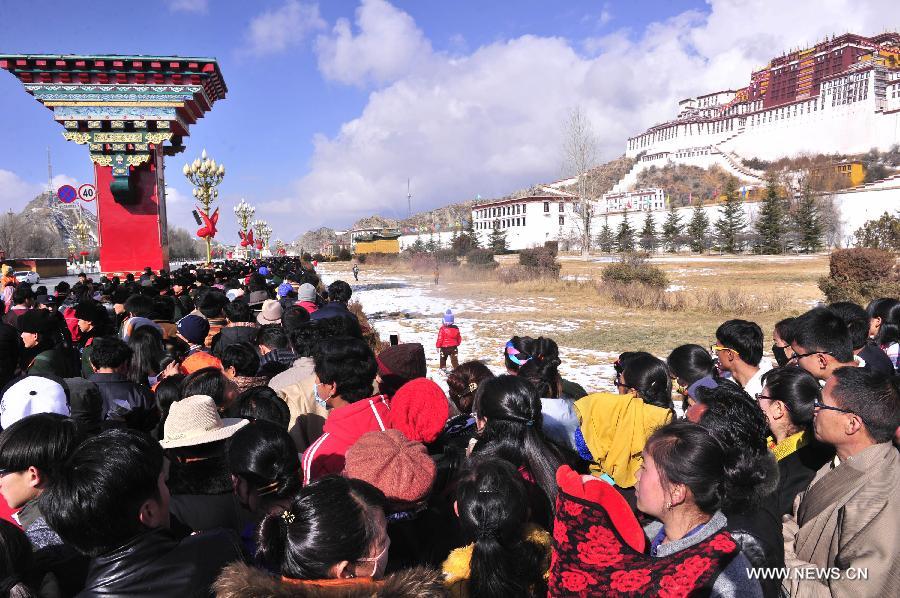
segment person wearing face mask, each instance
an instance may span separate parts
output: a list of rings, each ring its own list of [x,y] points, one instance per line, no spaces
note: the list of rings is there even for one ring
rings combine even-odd
[[[383,507],[385,500],[383,493],[366,482],[337,476],[326,476],[302,488],[284,511],[267,514],[259,527],[259,544],[255,558],[269,569],[280,573],[280,577],[274,577],[263,571],[236,563],[225,568],[214,585],[214,591],[219,598],[237,598],[249,595],[290,596],[355,596],[384,595],[404,597],[441,595],[442,583],[438,572],[421,569],[408,570],[384,577],[390,546]]]
[[[314,359],[315,382],[313,390],[314,399],[318,405],[328,409],[328,415],[323,428],[323,434],[305,450],[301,463],[304,484],[330,473],[339,473],[343,470],[346,452],[365,432],[388,429],[391,423],[388,399],[383,395],[373,395],[377,364],[374,354],[364,341],[349,337],[336,337],[320,341]]]
[[[777,322],[774,327],[773,334],[773,344],[771,348],[774,357],[779,368],[787,365],[793,353],[791,346],[793,339],[793,324],[796,318],[790,317]]]

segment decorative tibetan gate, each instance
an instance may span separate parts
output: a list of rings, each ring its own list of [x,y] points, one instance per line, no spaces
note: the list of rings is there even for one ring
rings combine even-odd
[[[170,156],[185,150],[181,140],[189,134],[189,126],[211,109],[214,102],[224,98],[227,89],[215,59],[142,56],[10,55],[0,55],[0,68],[8,70],[24,84],[26,91],[54,113],[54,119],[65,127],[64,138],[88,146],[94,164],[97,193],[101,269],[105,272],[138,271],[148,266],[156,270],[168,267],[168,248],[163,160],[166,155]]]

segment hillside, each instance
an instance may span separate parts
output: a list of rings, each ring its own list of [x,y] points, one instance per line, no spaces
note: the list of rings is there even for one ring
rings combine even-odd
[[[726,183],[730,176],[727,172],[717,166],[713,166],[708,169],[696,166],[677,164],[668,164],[662,167],[651,166],[637,175],[636,188],[655,187],[663,189],[676,207],[690,205],[691,201],[695,202],[699,199],[709,200],[723,191]]]

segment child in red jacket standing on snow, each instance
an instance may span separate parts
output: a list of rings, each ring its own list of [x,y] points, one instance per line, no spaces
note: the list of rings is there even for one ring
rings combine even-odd
[[[451,310],[448,308],[443,316],[443,322],[438,334],[436,345],[440,352],[440,367],[443,371],[446,367],[447,358],[450,358],[453,369],[458,368],[458,348],[461,343],[461,337],[459,329],[454,323],[454,316]]]

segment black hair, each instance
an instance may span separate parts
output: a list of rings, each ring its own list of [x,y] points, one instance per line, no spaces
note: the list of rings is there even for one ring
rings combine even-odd
[[[876,443],[891,442],[900,423],[900,376],[887,377],[864,368],[852,367],[842,367],[836,369],[833,375],[836,381],[832,394],[840,407],[858,415],[869,434]]]
[[[239,300],[234,300],[225,305],[223,311],[225,316],[229,322],[250,322],[252,317],[252,310],[247,302]]]
[[[669,354],[666,363],[672,375],[684,381],[688,386],[707,376],[716,377],[716,369],[713,359],[708,350],[698,344],[685,344],[677,347]]]
[[[13,304],[17,305],[21,304],[30,299],[34,299],[35,295],[30,286],[26,284],[21,284],[17,286],[13,292],[12,298]]]
[[[555,473],[564,460],[560,450],[543,436],[541,402],[534,388],[528,381],[512,375],[503,375],[484,380],[477,390],[474,411],[478,417],[486,419],[486,423],[473,450],[474,454],[479,453],[509,461],[518,467],[525,466],[543,491],[551,506],[555,501],[557,490]]]
[[[725,453],[719,441],[703,426],[686,421],[677,421],[665,425],[654,431],[646,442],[645,449],[655,463],[663,489],[670,484],[682,484],[690,490],[695,504],[703,513],[712,514],[722,507],[726,491],[726,476]]]
[[[624,384],[637,392],[637,394],[645,403],[673,411],[674,407],[672,400],[672,386],[668,368],[663,361],[646,352],[627,352],[620,355],[616,371],[621,374]]]
[[[486,379],[494,377],[493,373],[483,362],[473,360],[461,364],[447,376],[448,396],[459,409],[461,413],[467,414],[471,413],[478,386]]]
[[[171,405],[182,398],[181,391],[183,383],[186,377],[184,374],[174,374],[163,379],[157,384],[154,390],[157,405],[160,411],[161,416],[157,426],[157,437],[164,438],[164,425],[170,409]]]
[[[125,311],[136,317],[142,317],[149,318],[152,316],[154,308],[154,300],[149,296],[141,294],[133,294],[125,301],[124,306]]]
[[[836,302],[829,305],[827,308],[840,317],[844,322],[847,328],[853,350],[861,349],[865,346],[868,339],[869,325],[869,319],[867,311],[856,303],[846,301],[844,302]]]
[[[148,386],[148,377],[157,375],[160,371],[160,364],[165,355],[165,349],[163,343],[163,336],[155,326],[140,326],[132,332],[127,343],[133,353],[129,366],[127,376],[132,382],[141,385]]]
[[[794,325],[794,343],[808,351],[818,351],[827,353],[840,363],[847,363],[853,360],[852,346],[849,332],[843,319],[832,311],[824,307],[810,310],[796,319]]]
[[[559,372],[558,367],[561,363],[557,344],[551,339],[544,337],[540,337],[534,340],[530,360],[519,368],[518,375],[529,381],[535,388],[540,398],[556,398],[562,396],[562,389],[558,387]]]
[[[147,500],[159,498],[159,479],[163,469],[163,451],[159,444],[148,435],[133,430],[111,429],[83,442],[60,467],[41,497],[42,511],[49,525],[67,543],[83,554],[94,557],[119,547],[145,530],[139,519],[140,509]]]
[[[698,389],[699,399],[706,407],[698,423],[704,427],[720,442],[725,454],[725,492],[722,509],[727,513],[743,513],[757,506],[763,498],[775,490],[778,480],[778,470],[773,455],[769,452],[766,441],[767,431],[767,420],[758,403],[739,386],[730,380],[725,380],[714,388]]]
[[[289,578],[314,580],[330,578],[333,566],[342,561],[354,562],[366,557],[373,543],[377,541],[379,530],[375,523],[386,502],[383,492],[366,482],[330,474],[303,487],[296,495],[285,515],[278,513],[269,514],[262,521],[258,529],[258,547],[256,558],[269,568]]]
[[[524,538],[523,529],[529,519],[527,491],[521,476],[514,465],[500,459],[477,459],[462,473],[456,488],[457,506],[462,534],[467,541],[474,544],[469,564],[470,572],[467,596],[511,597],[543,595],[546,590],[543,579],[545,550]]]
[[[218,408],[224,405],[226,389],[226,378],[222,370],[214,366],[199,369],[193,372],[186,377],[182,384],[181,397],[184,398],[197,395],[203,395],[210,396],[214,401]]]
[[[242,478],[265,500],[292,498],[302,487],[300,463],[295,444],[285,428],[266,421],[258,420],[237,431],[229,440],[227,446],[227,458],[231,473]]]
[[[785,344],[790,345],[794,339],[794,332],[793,328],[796,318],[792,317],[788,317],[779,321],[774,325],[774,329]]]
[[[0,595],[10,598],[34,598],[38,595],[22,581],[32,573],[33,554],[32,546],[24,531],[9,521],[2,519],[0,523]]]
[[[900,342],[900,300],[893,298],[881,298],[871,301],[867,307],[867,312],[870,319],[877,318],[881,318],[881,325],[878,333],[875,338],[875,342],[883,346],[889,345],[893,343]]]
[[[377,364],[374,354],[367,344],[362,340],[348,337],[322,339],[318,344],[314,360],[314,371],[322,383],[337,385],[335,393],[347,402],[352,403],[371,396],[373,392],[373,384],[377,371]]]
[[[235,368],[236,375],[246,377],[250,377],[255,376],[260,367],[260,359],[255,347],[249,343],[245,342],[228,344],[222,352],[221,360],[223,368],[227,369],[231,367]]]
[[[347,282],[341,280],[337,280],[328,285],[328,295],[329,301],[334,301],[346,304],[350,299],[352,295],[352,289]]]
[[[275,349],[283,349],[288,347],[288,341],[287,336],[283,328],[280,324],[269,324],[261,326],[257,335],[256,341],[258,345],[264,346]]]
[[[272,423],[282,430],[287,430],[290,426],[290,411],[288,405],[274,390],[267,386],[254,386],[242,392],[236,400],[238,417],[254,421],[264,421]]]
[[[519,353],[516,357],[519,361],[524,361],[531,358],[534,339],[530,337],[513,336],[507,344],[511,344]],[[506,346],[504,346],[503,355],[505,364],[507,371],[514,372],[518,371],[521,365],[516,363],[511,359]]]
[[[172,297],[160,296],[153,299],[153,308],[152,319],[170,322],[174,319],[175,313],[175,303]]]
[[[94,338],[92,345],[92,350],[90,356],[90,361],[95,369],[106,368],[117,368],[125,364],[132,358],[133,352],[126,342],[116,337],[108,336]]]
[[[224,307],[229,303],[228,299],[224,293],[218,289],[211,288],[201,297],[197,303],[198,310],[207,318],[216,318],[220,316]]]
[[[807,371],[798,367],[785,366],[770,370],[763,375],[761,381],[768,390],[769,399],[781,401],[785,405],[793,425],[800,430],[812,430],[814,403],[821,399],[821,387],[818,381]]]
[[[44,476],[53,477],[55,468],[64,462],[80,442],[77,426],[73,420],[62,415],[51,413],[37,413],[18,420],[0,433],[0,469],[8,472],[23,471],[33,466]]]
[[[282,325],[289,336],[291,332],[303,324],[310,321],[310,315],[308,311],[301,306],[293,305],[284,309],[282,317]]]
[[[291,346],[294,353],[297,357],[312,357],[319,341],[327,337],[330,327],[328,323],[331,319],[324,320],[312,320],[298,324],[289,333]]]
[[[718,327],[715,334],[717,341],[723,346],[736,351],[741,360],[752,366],[757,366],[762,359],[764,336],[760,326],[754,322],[740,319],[733,319],[725,322]]]

